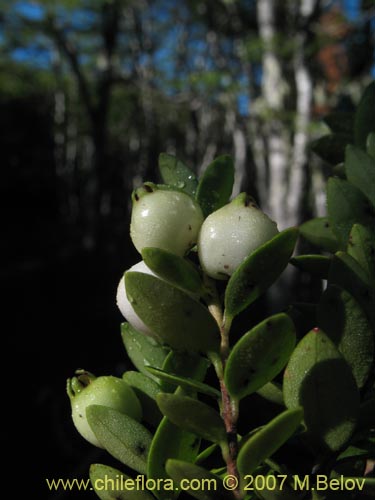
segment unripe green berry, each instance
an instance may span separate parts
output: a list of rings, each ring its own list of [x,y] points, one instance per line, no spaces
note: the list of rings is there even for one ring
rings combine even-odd
[[[203,214],[198,204],[189,196],[183,192],[159,189],[155,186],[147,185],[148,189],[135,192],[133,196],[133,205],[130,230],[132,241],[140,254],[145,247],[157,247],[168,251],[177,255],[182,256],[196,243],[199,230],[203,221]]]
[[[132,305],[127,296],[125,285],[125,280],[123,275],[120,281],[117,289],[116,302],[119,309],[122,314],[127,321],[137,330],[149,336],[153,336],[153,334],[149,327],[141,320],[134,310]],[[128,271],[139,272],[156,276],[146,265],[143,260],[136,264],[131,267]]]
[[[77,370],[76,374],[77,376],[67,380],[67,392],[71,402],[72,414],[72,418],[75,426],[79,433],[90,443],[103,449],[103,447],[96,437],[87,420],[86,413],[86,408],[91,405],[102,405],[116,410],[127,415],[135,420],[140,421],[142,417],[142,411],[140,403],[132,388],[121,379],[113,376],[101,376],[97,378],[92,374],[83,370]]]
[[[209,215],[204,222],[201,228],[198,240],[198,252],[201,265],[206,274],[215,279],[228,279],[247,256],[278,233],[276,223],[260,210],[252,199],[248,198],[245,193],[241,193],[230,203]]]

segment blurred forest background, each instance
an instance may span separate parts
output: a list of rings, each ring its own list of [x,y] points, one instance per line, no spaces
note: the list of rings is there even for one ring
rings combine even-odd
[[[16,304],[11,335],[5,335],[6,356],[15,360],[17,372],[27,371],[19,362],[20,349],[30,367],[27,392],[32,399],[27,421],[32,439],[29,462],[36,470],[27,491],[40,498],[94,497],[93,492],[49,492],[44,478],[87,477],[88,464],[96,461],[109,463],[108,456],[84,442],[71,424],[69,402],[65,392],[65,380],[81,367],[98,374],[121,374],[127,366],[120,336],[121,316],[115,305],[115,289],[123,271],[139,259],[129,239],[130,193],[145,180],[158,181],[157,162],[160,151],[174,154],[199,173],[217,154],[231,154],[235,158],[236,174],[234,193],[249,191],[282,229],[311,217],[325,215],[324,185],[328,167],[311,151],[310,143],[328,131],[323,118],[334,110],[342,123],[358,101],[364,86],[374,77],[375,7],[374,0],[177,0],[60,0],[30,1],[0,0],[0,128],[3,180],[0,185],[3,208],[2,240],[4,252],[1,274],[5,288]],[[314,285],[303,278],[292,291],[305,301],[310,300]],[[338,147],[327,149],[340,162],[340,133],[347,134],[344,124],[336,137]],[[42,461],[34,459],[36,449]]]

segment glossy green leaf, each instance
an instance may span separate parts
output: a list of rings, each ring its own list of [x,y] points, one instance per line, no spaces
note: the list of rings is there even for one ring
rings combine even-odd
[[[142,474],[146,472],[147,455],[151,444],[152,436],[148,430],[143,425],[126,415],[111,408],[99,405],[89,405],[86,410],[86,414],[88,422],[98,440],[111,455],[127,466]]]
[[[375,82],[368,85],[363,94],[356,111],[354,122],[354,136],[356,145],[364,149],[366,145],[366,141],[369,133],[375,131],[375,115],[374,111],[375,107]]]
[[[353,134],[354,124],[354,114],[351,112],[338,111],[334,111],[328,115],[324,117],[324,121],[328,126],[332,132],[345,134],[349,136]]]
[[[222,479],[215,474],[195,464],[189,463],[181,460],[169,459],[166,465],[166,469],[169,475],[175,480],[176,484],[182,484],[183,488],[190,496],[199,500],[233,500],[233,496],[231,492],[224,489]],[[186,488],[191,484],[192,488]]]
[[[357,261],[367,274],[370,283],[375,287],[375,231],[371,228],[356,223],[352,228],[350,233],[347,251],[349,255]]]
[[[239,452],[237,462],[238,469],[242,477],[253,472],[263,461],[275,453],[296,431],[300,425],[303,418],[303,412],[301,408],[295,408],[297,409],[287,410],[277,416],[260,430],[248,438],[247,442],[243,444]]]
[[[327,335],[334,343],[346,360],[351,368],[355,379],[359,388],[362,388],[367,380],[373,365],[374,345],[373,334],[365,313],[361,307],[348,292],[336,286],[330,285],[326,290],[322,296],[318,308],[318,324]]]
[[[233,160],[229,155],[224,155],[217,158],[210,164],[206,168],[199,182],[196,198],[202,209],[204,215],[206,218],[209,214],[227,204],[232,193],[234,178],[234,167]]]
[[[345,152],[345,148],[348,143],[352,142],[351,136],[346,134],[338,133],[333,133],[331,134],[325,135],[314,141],[310,145],[310,147],[314,153],[327,162],[332,165],[336,165],[344,160]]]
[[[163,279],[169,282],[175,286],[193,294],[199,294],[202,289],[202,282],[198,271],[191,262],[179,256],[160,248],[149,247],[142,250],[142,257],[147,266],[156,274]]]
[[[321,329],[315,328],[301,340],[294,351],[284,372],[283,388],[285,405],[291,409],[303,406],[304,411],[304,420],[307,428],[310,445],[316,452],[336,451],[345,445],[350,438],[355,428],[359,409],[359,393],[350,368],[334,344]]]
[[[283,395],[282,388],[280,385],[275,382],[269,382],[256,391],[257,394],[261,396],[268,401],[269,401],[276,404],[283,405],[284,405]]]
[[[227,388],[230,394],[234,397],[240,399],[256,391],[274,378],[286,364],[294,348],[296,339],[294,325],[290,318],[286,314],[282,313],[273,316],[263,321],[248,332],[236,343],[231,352],[227,361],[224,375]]]
[[[339,243],[337,239],[332,230],[331,225],[327,217],[318,217],[310,220],[304,223],[299,227],[299,231],[302,237],[317,247],[332,253],[336,252],[339,248]]]
[[[159,156],[159,169],[162,179],[166,184],[184,191],[188,194],[194,196],[198,185],[198,181],[195,175],[190,168],[189,168],[181,161],[174,156],[166,153],[161,153]]]
[[[135,272],[126,272],[125,281],[128,297],[136,313],[149,328],[164,342],[173,348],[180,350],[208,352],[219,350],[219,334],[217,325],[207,308],[180,290],[165,282],[153,276]]]
[[[375,132],[371,132],[368,136],[367,138],[366,145],[366,150],[368,155],[375,160]]]
[[[198,436],[215,443],[220,443],[226,441],[226,433],[223,421],[220,415],[212,408],[206,404],[191,397],[175,394],[160,393],[157,397],[157,402],[162,413],[173,423],[179,427]]]
[[[346,148],[345,169],[348,181],[357,187],[370,201],[375,206],[375,160],[364,151],[354,146],[350,145]]]
[[[119,470],[109,466],[100,464],[91,464],[89,471],[89,476],[94,491],[101,500],[154,500],[153,496],[145,490],[135,488],[137,487],[134,479]]]
[[[155,377],[145,369],[150,365],[160,369],[163,365],[169,350],[163,347],[152,338],[136,330],[129,323],[125,322],[121,324],[121,332],[122,338],[127,354],[134,365],[139,371],[152,378]]]
[[[283,231],[267,242],[249,255],[233,274],[229,280],[225,294],[225,315],[226,319],[231,319],[237,315],[258,298],[278,278],[288,264],[290,258],[294,250],[298,235],[298,230],[295,228],[290,228]]]
[[[122,375],[123,380],[131,386],[139,400],[141,404],[142,408],[143,419],[152,426],[157,427],[162,419],[162,415],[156,403],[156,396],[161,390],[160,386],[153,380],[142,373],[134,371],[127,371]]]
[[[302,271],[307,272],[319,278],[323,279],[327,279],[329,271],[331,260],[330,258],[325,256],[319,255],[303,255],[292,258],[290,262],[296,267]]]
[[[221,398],[221,393],[216,389],[208,385],[190,378],[182,377],[173,373],[168,373],[162,370],[153,367],[149,367],[148,370],[154,375],[160,379],[165,381],[171,384],[176,386],[180,386],[186,389],[191,389],[197,392],[208,395],[216,399]]]
[[[375,311],[374,307],[375,293],[371,287],[369,281],[369,277],[364,270],[354,258],[344,252],[337,252],[333,258],[328,279],[329,283],[337,285],[346,290],[354,297],[364,310],[374,331],[375,328]]]
[[[329,178],[327,185],[327,202],[329,218],[333,231],[340,243],[342,248],[346,248],[350,232],[353,224],[358,223],[371,226],[375,225],[375,215],[370,203],[364,194],[357,188],[345,180],[334,178]]]

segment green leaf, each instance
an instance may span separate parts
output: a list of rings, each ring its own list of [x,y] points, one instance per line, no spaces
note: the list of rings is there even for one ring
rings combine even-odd
[[[277,404],[284,406],[283,394],[281,386],[275,382],[269,382],[256,391],[257,394],[261,396],[268,401]]]
[[[290,262],[296,267],[301,270],[309,273],[319,278],[323,279],[327,279],[329,271],[331,260],[330,258],[325,256],[319,255],[303,255],[292,258]]]
[[[164,417],[155,434],[150,449],[147,467],[147,475],[148,479],[163,480],[170,478],[165,469],[165,465],[168,459],[173,458],[193,462],[197,456],[200,444],[200,440],[196,435],[185,431],[176,426],[165,417]],[[154,495],[161,500],[169,500],[177,497],[180,492],[161,489],[154,491]]]
[[[222,418],[215,410],[206,404],[190,397],[174,394],[160,393],[157,397],[157,402],[162,413],[173,423],[179,427],[198,436],[215,443],[221,443],[226,441],[226,432]]]
[[[356,111],[354,122],[354,133],[355,143],[358,147],[365,148],[368,134],[375,131],[375,115],[374,111],[375,107],[375,82],[368,85],[363,94]]]
[[[263,321],[248,332],[236,343],[231,352],[227,361],[224,375],[227,388],[229,392],[234,398],[241,399],[261,388],[278,374],[286,364],[294,348],[296,339],[293,322],[286,314],[282,313],[273,316]]]
[[[240,475],[243,476],[250,474],[266,459],[275,453],[296,431],[300,425],[303,418],[303,412],[301,408],[295,408],[297,409],[287,410],[277,416],[260,430],[248,438],[247,442],[242,445],[238,455],[237,464]]]
[[[199,500],[233,500],[233,496],[231,492],[224,489],[222,479],[215,474],[197,465],[179,460],[169,459],[166,465],[166,469],[169,475],[174,479],[177,484],[182,484],[186,492],[191,496]],[[191,488],[185,489],[185,488],[191,484]]]
[[[359,388],[362,388],[367,380],[373,364],[374,344],[373,334],[365,313],[352,296],[347,292],[336,286],[331,285],[326,290],[322,296],[318,308],[318,324],[327,335],[334,343],[348,363],[351,368],[355,379]]]
[[[336,252],[339,248],[339,243],[337,239],[332,230],[331,225],[327,217],[318,217],[310,220],[304,223],[299,227],[299,231],[302,237],[314,245],[322,249],[332,253]]]
[[[324,117],[324,121],[328,126],[334,133],[341,133],[350,136],[353,134],[354,122],[354,114],[351,112],[335,111]]]
[[[227,204],[232,193],[234,178],[234,167],[233,160],[229,155],[224,155],[217,158],[210,164],[206,168],[199,182],[196,196],[197,200],[201,207],[205,217]]]
[[[328,283],[337,285],[346,290],[354,297],[364,310],[371,325],[373,330],[375,329],[375,312],[374,308],[375,292],[371,287],[369,281],[369,277],[363,269],[354,258],[344,252],[337,252],[333,258],[328,279]]]
[[[346,150],[345,165],[345,169],[348,181],[358,188],[370,201],[374,207],[375,203],[375,159],[374,159],[362,150],[351,145],[349,145]]]
[[[344,160],[345,152],[345,148],[348,143],[352,142],[351,136],[346,134],[333,133],[321,137],[310,144],[310,147],[314,153],[327,162],[332,165],[336,165]]]
[[[191,262],[177,255],[171,253],[163,249],[159,248],[148,247],[142,250],[142,257],[146,265],[156,274],[161,278],[169,282],[175,286],[193,294],[199,294],[202,289],[202,283],[200,275],[198,271]]]
[[[216,399],[221,398],[221,393],[216,389],[208,385],[190,378],[182,377],[177,375],[173,373],[168,373],[162,370],[148,366],[148,370],[153,374],[160,379],[165,381],[173,385],[178,386],[196,391],[210,396]]]
[[[127,371],[122,375],[123,380],[131,386],[139,400],[141,404],[142,408],[143,419],[148,423],[154,427],[158,426],[162,418],[162,415],[156,403],[156,396],[161,390],[160,386],[153,380],[145,375],[145,374],[134,371]]]
[[[163,182],[171,186],[179,189],[192,196],[194,196],[198,185],[198,181],[195,175],[190,168],[187,167],[182,161],[178,160],[175,156],[164,153],[159,154],[159,169]]]
[[[225,315],[226,319],[232,319],[241,312],[259,297],[280,275],[287,265],[294,250],[298,235],[298,230],[295,228],[290,228],[283,231],[267,242],[249,255],[233,274],[229,280],[225,294]]]
[[[147,474],[149,478],[157,479],[160,478],[164,479],[169,477],[165,469],[165,464],[168,458],[174,458],[194,462],[198,455],[200,443],[200,439],[194,434],[184,431],[176,426],[165,417],[164,417],[154,436],[149,454],[147,469]],[[208,366],[207,360],[193,353],[180,353],[172,351],[167,357],[163,366],[163,371],[171,371],[181,376],[188,377],[200,381],[204,379]],[[175,498],[179,492],[172,493],[169,491],[161,491],[155,492],[155,496],[161,500]],[[184,390],[179,387],[176,391],[176,394],[185,394]]]
[[[161,368],[163,365],[169,350],[159,344],[152,338],[136,330],[128,323],[125,322],[121,324],[121,332],[122,338],[127,354],[134,365],[139,371],[152,378],[155,377],[149,373],[146,368],[147,366],[151,365],[157,368]]]
[[[91,464],[89,471],[89,476],[93,488],[98,497],[102,500],[153,500],[153,496],[145,490],[137,489],[135,480],[119,470],[109,466],[100,464]]]
[[[367,154],[375,160],[375,132],[371,132],[368,136],[367,138],[366,147]]]
[[[342,249],[346,248],[350,232],[354,223],[361,223],[365,225],[374,226],[375,222],[375,217],[374,212],[369,202],[363,193],[356,187],[345,180],[334,178],[329,178],[327,185],[327,202],[329,218],[333,231],[340,243]]]
[[[347,252],[352,257],[353,257],[367,274],[369,283],[374,287],[375,285],[375,233],[373,229],[356,223],[352,228],[350,233]]]
[[[136,313],[149,328],[159,337],[161,341],[178,350],[209,352],[219,350],[219,334],[217,325],[207,308],[180,290],[165,282],[153,276],[135,272],[126,272],[125,281],[128,297]]]
[[[316,452],[336,451],[342,448],[350,438],[355,428],[359,409],[359,395],[355,380],[347,363],[333,343],[322,330],[315,328],[301,340],[294,351],[284,372],[283,390],[285,403],[288,408],[293,409],[302,406],[304,410],[304,418],[307,428],[310,445]]]
[[[126,415],[111,408],[99,405],[89,405],[86,410],[86,414],[88,422],[98,440],[111,455],[127,466],[142,474],[146,472],[147,455],[151,444],[152,437],[150,433],[143,425]]]

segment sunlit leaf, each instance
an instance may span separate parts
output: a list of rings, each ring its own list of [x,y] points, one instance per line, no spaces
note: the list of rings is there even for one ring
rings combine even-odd
[[[86,410],[87,419],[90,426],[98,440],[107,451],[115,458],[129,467],[142,474],[146,472],[147,456],[151,443],[152,435],[143,425],[126,415],[106,406],[96,405],[89,405]]]
[[[208,352],[209,351],[217,351],[219,347],[219,334],[217,325],[207,308],[182,291],[164,281],[146,274],[128,271],[125,275],[125,281],[128,297],[136,313],[149,328],[165,343],[173,348],[180,350]]]
[[[159,154],[159,169],[163,182],[184,191],[188,194],[193,196],[195,195],[198,184],[197,178],[190,168],[189,168],[181,161],[172,155],[164,153]]]
[[[295,228],[289,228],[280,233],[250,254],[234,273],[229,280],[226,290],[225,297],[225,314],[226,318],[232,318],[236,316],[258,298],[280,275],[288,264],[290,258],[294,250],[298,235],[298,230]]]
[[[263,321],[247,333],[235,344],[226,364],[225,373],[225,380],[228,391],[234,397],[239,399],[254,392],[262,387],[279,373],[286,364],[294,348],[296,339],[293,322],[286,314],[282,313],[273,316]]]
[[[179,256],[160,248],[154,248],[151,247],[142,249],[142,257],[146,265],[156,274],[163,279],[169,282],[175,286],[193,294],[198,294],[202,288],[202,282],[198,271],[191,262]]]
[[[182,377],[172,373],[168,373],[162,370],[151,367],[147,369],[158,378],[176,386],[180,386],[186,389],[191,389],[197,392],[209,395],[217,399],[221,397],[221,393],[216,389],[208,385],[190,378]]]
[[[152,378],[155,377],[145,369],[150,365],[158,368],[162,368],[169,350],[163,347],[152,338],[136,330],[128,323],[125,322],[121,324],[121,332],[122,338],[127,354],[134,365],[139,371]]]
[[[220,415],[212,408],[206,404],[191,397],[175,394],[160,393],[157,397],[157,402],[162,413],[173,423],[179,427],[198,436],[215,443],[220,443],[225,441],[226,437],[226,433],[223,421]]]

